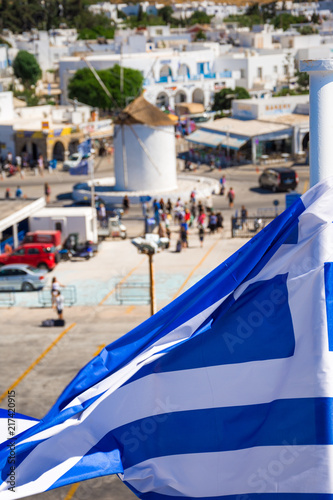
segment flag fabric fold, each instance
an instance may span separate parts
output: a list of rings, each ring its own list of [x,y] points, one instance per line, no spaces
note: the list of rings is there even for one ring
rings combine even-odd
[[[232,256],[180,297],[126,335],[107,347],[80,371],[45,417],[16,438],[15,491],[10,490],[7,443],[0,448],[1,487],[0,500],[15,499],[93,477],[116,474],[141,498],[151,500],[183,498],[251,500],[261,495],[261,499],[306,495],[312,499],[333,497],[333,436],[332,427],[333,393],[333,265],[332,261],[333,179],[329,179],[313,188]]]

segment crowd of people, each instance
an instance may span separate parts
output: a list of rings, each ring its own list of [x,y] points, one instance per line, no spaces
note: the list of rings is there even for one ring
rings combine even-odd
[[[11,177],[17,174],[23,179],[26,172],[30,171],[35,175],[39,175],[43,176],[46,168],[50,171],[52,171],[51,162],[45,162],[42,154],[39,155],[37,159],[33,159],[31,155],[27,152],[22,153],[22,157],[18,155],[14,158],[13,154],[9,151],[5,157],[0,157],[0,177],[3,181],[5,177]]]
[[[204,205],[202,201],[196,199],[196,191],[192,190],[189,201],[184,201],[179,197],[174,204],[169,197],[166,202],[162,197],[160,200],[154,199],[152,204],[153,218],[160,237],[168,237],[170,240],[172,231],[177,234],[176,247],[176,251],[180,252],[181,250],[189,247],[189,230],[194,230],[198,232],[200,246],[203,246],[205,235],[222,231],[223,227],[223,217],[220,211],[215,212],[212,208]],[[142,210],[147,217],[148,208],[145,203]]]

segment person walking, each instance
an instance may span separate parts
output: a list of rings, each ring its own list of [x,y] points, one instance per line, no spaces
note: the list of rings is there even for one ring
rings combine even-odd
[[[199,238],[200,244],[201,249],[203,246],[205,232],[204,227],[202,224],[199,224],[198,229]]]
[[[44,186],[44,193],[46,201],[47,204],[51,203],[50,202],[51,189],[48,183],[45,183]]]
[[[40,175],[43,176],[44,174],[44,162],[42,154],[40,154],[37,161],[38,169]]]
[[[51,289],[51,293],[52,305],[53,307],[56,303],[56,297],[60,291],[60,287],[64,287],[65,286],[60,283],[59,282],[56,277],[53,277],[52,280]]]
[[[123,204],[122,202],[124,211],[125,215],[128,211],[130,207],[130,201],[128,197],[128,195],[125,195],[123,199]]]
[[[16,167],[19,174],[22,180],[24,177],[24,173],[22,167],[22,160],[21,156],[16,156],[15,160],[16,164]]]
[[[22,197],[23,193],[21,187],[19,186],[18,185],[16,191],[15,195],[17,199],[23,198]]]
[[[226,178],[224,174],[220,179],[220,195],[222,195],[223,196],[225,192],[226,180]]]
[[[63,320],[64,319],[63,317],[64,299],[60,291],[61,290],[57,290],[55,297],[55,303],[53,307],[57,309],[58,317],[59,320]]]
[[[247,210],[244,205],[242,205],[241,210],[241,223],[242,227],[246,227],[247,220],[248,214]]]
[[[229,203],[229,208],[233,208],[234,205],[235,193],[232,187],[230,187],[230,188],[227,195]]]

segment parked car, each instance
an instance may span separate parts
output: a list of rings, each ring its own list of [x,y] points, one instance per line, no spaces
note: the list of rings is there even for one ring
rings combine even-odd
[[[4,265],[0,270],[0,291],[6,291],[10,290],[15,291],[30,291],[42,289],[45,285],[47,281],[45,271],[25,264]]]
[[[89,159],[91,155],[91,153],[86,154],[82,155],[82,154],[78,152],[71,155],[70,155],[68,159],[63,163],[63,168],[62,166],[63,171],[68,171],[72,168],[78,166],[82,159]]]
[[[15,264],[27,264],[31,266],[46,270],[52,270],[60,260],[58,251],[55,247],[48,244],[36,243],[27,243],[16,248],[12,253],[0,255],[0,265]]]
[[[259,178],[259,185],[261,188],[268,189],[272,190],[273,192],[278,191],[285,191],[294,190],[297,186],[299,181],[297,172],[292,169],[285,167],[273,167],[265,169]]]

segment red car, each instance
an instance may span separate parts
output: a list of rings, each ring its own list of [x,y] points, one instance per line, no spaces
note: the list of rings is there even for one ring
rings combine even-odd
[[[15,264],[25,264],[47,270],[52,270],[59,261],[59,255],[57,249],[49,244],[33,243],[27,243],[16,248],[12,253],[0,255],[0,265]]]

